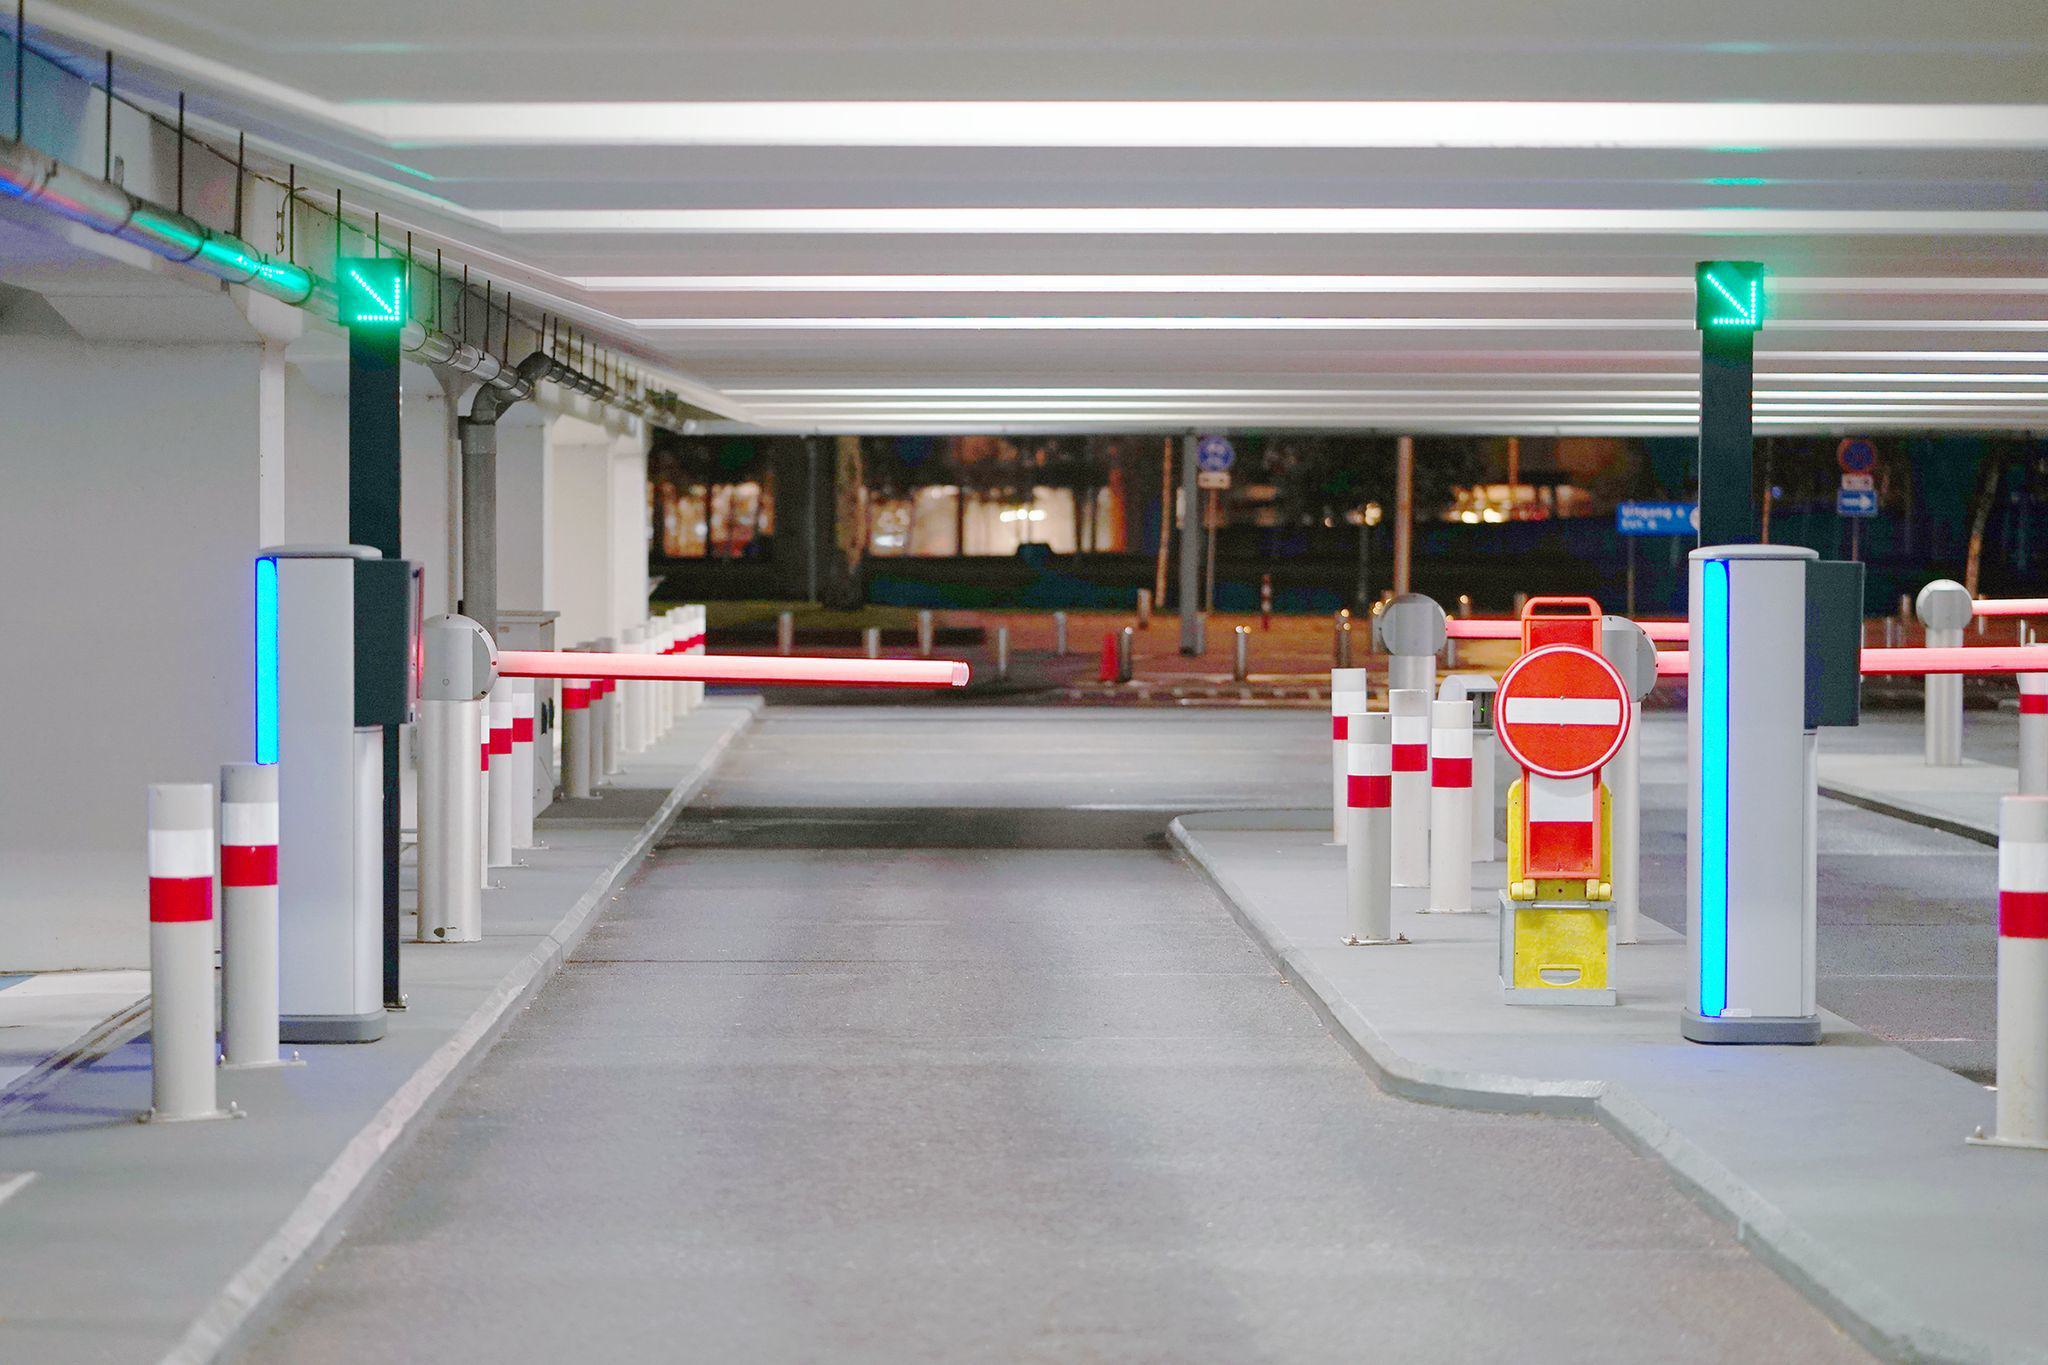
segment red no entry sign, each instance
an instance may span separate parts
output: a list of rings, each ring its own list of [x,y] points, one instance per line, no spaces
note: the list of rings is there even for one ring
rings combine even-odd
[[[1603,657],[1576,645],[1552,645],[1532,651],[1517,661],[1499,681],[1496,724],[1503,747],[1523,768],[1549,777],[1568,778],[1596,771],[1614,757],[1628,732],[1631,697],[1620,675]]]

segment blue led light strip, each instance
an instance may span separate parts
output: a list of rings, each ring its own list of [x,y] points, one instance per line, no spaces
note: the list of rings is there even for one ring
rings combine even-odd
[[[256,562],[255,585],[255,760],[262,764],[275,764],[279,756],[279,678],[277,562],[270,558],[258,558]]]
[[[1701,743],[1699,914],[1699,1015],[1718,1018],[1727,1004],[1728,891],[1727,887],[1729,703],[1728,563],[1719,559],[1702,562],[1702,608],[1700,637],[1693,646],[1699,650],[1701,695],[1698,699]]]

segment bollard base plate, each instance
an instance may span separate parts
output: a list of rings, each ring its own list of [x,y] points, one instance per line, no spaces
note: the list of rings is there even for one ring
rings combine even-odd
[[[1462,907],[1440,908],[1431,906],[1421,909],[1417,913],[1433,915],[1487,915],[1493,913],[1488,907]]]
[[[289,1057],[281,1057],[271,1060],[263,1060],[244,1062],[231,1062],[223,1060],[218,1065],[219,1071],[244,1071],[305,1066],[305,1060],[296,1052],[292,1052]]]
[[[1967,1145],[2024,1150],[2048,1151],[2048,1140],[2038,1141],[2009,1138],[1988,1134],[1980,1127],[1965,1139]]]
[[[1341,941],[1344,946],[1387,946],[1404,945],[1412,942],[1403,934],[1398,934],[1392,938],[1378,938],[1353,936],[1347,936]]]
[[[161,1114],[153,1108],[137,1115],[137,1122],[148,1124],[186,1123],[245,1118],[247,1114],[233,1101],[225,1108],[197,1114],[175,1115]]]

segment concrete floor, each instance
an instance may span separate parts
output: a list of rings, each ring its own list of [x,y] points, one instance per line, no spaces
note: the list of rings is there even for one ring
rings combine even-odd
[[[1321,717],[1220,712],[1077,714],[1040,711],[770,713],[580,953],[406,1154],[251,1359],[302,1364],[370,1358],[511,1360],[1836,1360],[1861,1353],[1647,1163],[1591,1124],[1438,1110],[1384,1097],[1262,958],[1206,883],[1162,848],[1163,811],[1227,800],[1299,804],[1326,790]]]

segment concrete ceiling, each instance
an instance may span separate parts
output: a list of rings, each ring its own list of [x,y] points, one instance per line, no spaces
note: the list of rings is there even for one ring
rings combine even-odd
[[[1765,430],[2048,426],[2048,188],[2048,31],[2011,0],[1953,0],[1922,7],[1825,0],[1646,5],[1639,0],[1440,0],[1371,6],[1295,0],[1251,6],[977,0],[419,5],[373,0],[280,13],[262,0],[98,0],[90,15],[31,5],[31,20],[194,92],[195,107],[373,184],[391,216],[515,263],[553,291],[611,315],[621,336],[721,393],[733,418],[781,427],[840,430],[1326,425],[1464,431],[1690,431],[1697,369],[1690,268],[1701,257],[1756,257],[1774,269],[1773,323],[1759,340],[1759,421]]]

